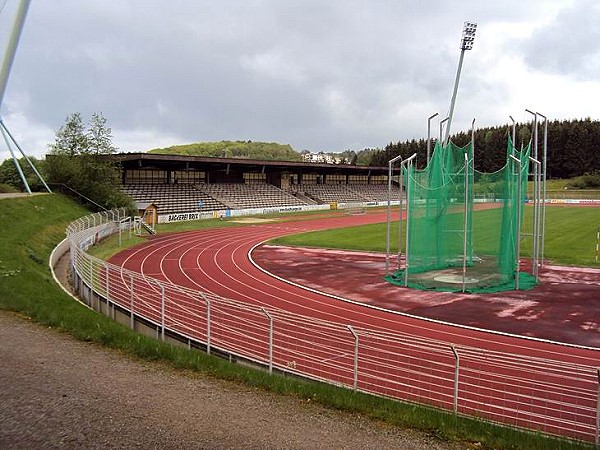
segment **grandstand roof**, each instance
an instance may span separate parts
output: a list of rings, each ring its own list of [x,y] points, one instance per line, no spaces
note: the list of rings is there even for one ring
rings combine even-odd
[[[189,169],[204,170],[235,170],[247,172],[261,172],[265,173],[285,171],[295,173],[324,173],[328,174],[339,173],[361,175],[382,175],[387,174],[388,168],[384,167],[356,166],[358,165],[279,161],[231,158],[205,157],[148,153],[121,153],[113,156],[121,162],[123,169],[132,168],[157,168],[175,170]]]

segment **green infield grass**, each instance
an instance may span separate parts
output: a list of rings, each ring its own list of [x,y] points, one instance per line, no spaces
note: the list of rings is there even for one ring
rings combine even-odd
[[[544,258],[555,264],[599,267],[595,261],[597,233],[600,222],[600,207],[578,206],[555,206],[549,205],[546,209],[545,244]],[[286,236],[272,240],[270,243],[281,245],[317,247],[365,251],[385,252],[387,223],[381,223],[361,226],[318,231]],[[475,227],[473,231],[477,248],[484,251],[496,242],[494,237],[485,238],[485,232],[497,218],[499,208],[489,210],[475,211]],[[524,220],[521,256],[526,257],[531,255],[532,239],[525,234],[531,233],[533,208],[527,205],[524,209]],[[398,221],[391,223],[390,246],[392,252],[398,252]],[[478,234],[484,237],[481,241],[477,241]]]

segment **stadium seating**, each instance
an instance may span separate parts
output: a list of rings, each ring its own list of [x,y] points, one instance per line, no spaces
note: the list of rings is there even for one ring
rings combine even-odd
[[[272,185],[265,183],[253,183],[249,184],[235,183],[218,183],[214,184],[202,184],[196,185],[196,188],[216,199],[220,202],[226,205],[231,209],[239,209],[292,206],[307,205],[307,203],[296,197]]]
[[[374,201],[381,202],[388,200],[388,184],[320,184],[316,185],[312,184],[301,184],[290,187],[290,192],[299,197],[304,196],[311,199],[317,203],[322,203],[341,202],[345,203],[372,202]],[[397,185],[392,185],[392,200],[398,200],[399,188]]]
[[[197,189],[193,185],[181,184],[128,184],[121,187],[122,190],[133,198],[135,202],[153,203],[157,206],[159,214],[164,214],[194,212],[202,212],[226,209],[227,206]]]
[[[373,201],[386,201],[388,197],[388,184],[371,185],[363,184],[348,184],[293,185],[289,190],[285,191],[267,183],[215,183],[211,184],[130,184],[124,185],[120,188],[133,198],[135,202],[154,203],[158,208],[159,214],[165,214],[195,212],[204,212],[217,210],[298,206],[310,204],[320,204],[336,202],[341,203],[359,203]],[[392,199],[398,199],[398,187],[394,186],[392,193]]]
[[[346,188],[362,197],[367,201],[376,201],[380,202],[388,200],[388,184],[348,184]],[[397,200],[399,195],[399,187],[396,185],[392,185],[392,200]]]

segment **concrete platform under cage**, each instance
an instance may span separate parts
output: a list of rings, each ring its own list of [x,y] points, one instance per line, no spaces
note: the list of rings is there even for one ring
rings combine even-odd
[[[332,295],[371,306],[460,325],[578,345],[600,348],[600,269],[567,267],[546,265],[540,273],[540,284],[531,290],[523,291],[509,291],[487,294],[469,294],[416,290],[393,285],[385,280],[385,256],[375,253],[286,247],[263,245],[256,248],[252,254],[254,261],[263,269],[285,280]],[[525,259],[521,264],[521,270],[531,272],[531,263]]]
[[[409,275],[408,287],[418,289],[446,292],[491,293],[515,290],[514,276],[507,280],[503,278],[501,273],[497,266],[495,257],[472,257],[472,263],[466,267],[466,271],[463,278],[462,261],[450,261],[448,267],[413,273]],[[519,276],[519,289],[530,289],[537,284],[534,276],[523,271]],[[387,281],[402,287],[406,286],[405,270],[398,270],[385,277]]]

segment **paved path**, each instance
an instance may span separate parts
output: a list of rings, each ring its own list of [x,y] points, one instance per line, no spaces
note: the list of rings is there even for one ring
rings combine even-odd
[[[463,448],[460,444],[451,445],[419,432],[401,429],[353,415],[336,412],[299,399],[274,395],[235,384],[175,371],[160,365],[136,362],[90,343],[79,342],[66,335],[42,327],[6,311],[0,311],[0,377],[2,384],[0,391],[0,448],[46,449],[59,448],[75,448],[98,449],[103,448],[224,449],[258,449],[275,448],[298,449],[368,449],[393,448],[414,450]]]

